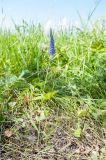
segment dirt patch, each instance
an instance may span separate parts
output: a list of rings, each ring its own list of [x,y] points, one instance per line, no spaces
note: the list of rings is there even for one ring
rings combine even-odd
[[[45,130],[42,126],[39,133],[38,135],[37,131],[30,125],[26,128],[22,128],[22,127],[14,134],[10,137],[9,138],[5,137],[3,137],[1,152],[1,160],[92,160],[96,159],[105,160],[106,158],[106,152],[104,136],[103,129],[97,124],[95,124],[93,120],[86,120],[86,126],[83,127],[81,136],[80,138],[76,138],[73,136],[72,129],[67,125],[66,121],[62,122],[61,121],[57,128],[57,125],[53,125],[53,121],[49,120],[51,121],[46,122],[42,122],[44,127],[44,123],[48,123],[45,125],[48,125],[48,129],[47,131],[48,135],[45,135]]]

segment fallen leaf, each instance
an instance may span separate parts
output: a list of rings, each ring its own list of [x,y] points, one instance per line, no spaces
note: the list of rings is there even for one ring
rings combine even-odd
[[[26,95],[25,97],[24,95],[24,104],[27,105],[28,105],[30,101],[30,97]]]
[[[12,131],[10,129],[6,129],[4,132],[4,135],[9,138],[13,135]]]

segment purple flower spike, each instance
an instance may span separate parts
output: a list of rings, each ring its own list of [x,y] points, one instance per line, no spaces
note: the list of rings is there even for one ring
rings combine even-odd
[[[50,29],[50,54],[53,55],[55,54],[55,48],[53,35],[52,33],[52,29]]]

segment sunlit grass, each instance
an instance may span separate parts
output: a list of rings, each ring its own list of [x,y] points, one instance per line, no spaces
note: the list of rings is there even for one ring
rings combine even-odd
[[[80,137],[82,132],[81,127],[81,121],[85,117],[89,118],[90,117],[94,118],[98,122],[103,122],[106,116],[106,111],[105,113],[106,105],[106,34],[105,36],[106,31],[104,26],[105,24],[101,27],[95,26],[90,29],[83,29],[73,28],[69,30],[64,31],[62,30],[54,32],[54,35],[56,52],[54,56],[49,55],[49,36],[44,34],[43,27],[39,26],[30,26],[16,27],[15,32],[7,31],[1,31],[0,34],[0,99],[0,112],[1,110],[0,119],[2,125],[5,129],[4,121],[6,124],[9,120],[13,125],[10,125],[14,133],[18,136],[18,131],[22,126],[27,128],[31,125],[38,133],[38,138],[37,142],[39,145],[40,137],[41,132],[45,138],[43,139],[48,140],[53,131],[53,127],[49,133],[48,128],[47,121],[44,125],[44,129],[42,133],[42,123],[48,119],[55,119],[54,128],[59,125],[62,117],[71,121],[74,120],[71,132],[75,137]]]

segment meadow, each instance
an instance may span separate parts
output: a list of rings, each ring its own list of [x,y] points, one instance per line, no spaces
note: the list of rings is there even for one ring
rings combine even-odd
[[[0,148],[1,156],[1,160],[48,160],[46,159],[55,160],[73,160],[77,159],[80,160],[84,159],[85,160],[91,159],[92,160],[106,160],[106,78],[106,22],[99,23],[97,20],[90,29],[86,27],[79,28],[75,27],[65,30],[54,31],[53,34],[55,42],[55,47],[56,51],[54,56],[50,55],[49,51],[50,39],[49,35],[45,35],[42,25],[35,26],[33,25],[30,26],[24,23],[20,26],[15,26],[15,31],[5,30],[0,29],[0,123],[1,143]]]

